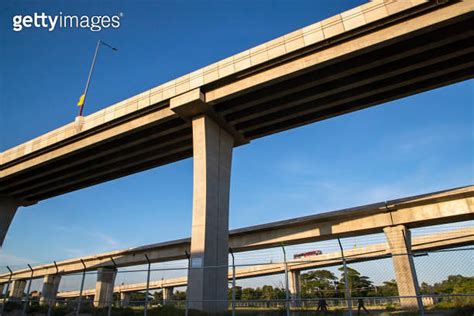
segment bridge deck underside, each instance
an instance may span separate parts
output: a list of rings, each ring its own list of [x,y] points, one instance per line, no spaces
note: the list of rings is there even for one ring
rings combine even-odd
[[[474,74],[474,38],[472,28],[474,18],[473,12],[402,37],[392,39],[375,46],[326,62],[292,75],[275,80],[212,103],[216,112],[248,140],[254,139],[376,105],[471,78]],[[89,145],[70,153],[15,173],[0,180],[0,193],[26,201],[34,202],[162,165],[192,157],[192,132],[190,124],[173,114],[145,125],[138,126],[118,135]],[[159,104],[151,111],[160,111],[169,104]],[[214,86],[203,86],[203,92],[212,90]]]

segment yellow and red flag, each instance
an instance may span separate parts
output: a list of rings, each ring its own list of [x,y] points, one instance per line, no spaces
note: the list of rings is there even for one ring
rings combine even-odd
[[[83,105],[84,103],[85,94],[82,94],[79,99],[79,102],[78,100],[77,106],[79,106],[79,107]]]

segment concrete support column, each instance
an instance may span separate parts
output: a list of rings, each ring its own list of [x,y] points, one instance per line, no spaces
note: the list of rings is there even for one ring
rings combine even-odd
[[[117,269],[108,267],[103,267],[98,269],[97,279],[94,298],[94,306],[99,308],[109,306],[113,301],[113,292]]]
[[[247,142],[236,130],[214,111],[213,106],[206,102],[204,93],[199,89],[195,89],[170,99],[170,109],[186,121],[192,123],[193,139],[194,185],[193,190],[193,211],[191,245],[191,267],[188,274],[187,302],[190,309],[195,309],[207,312],[225,312],[228,308],[227,296],[228,286],[228,221],[230,180],[232,151],[234,144],[242,144]]]
[[[19,206],[18,201],[5,196],[0,196],[0,246],[1,248],[9,227],[12,221],[18,207]]]
[[[392,254],[392,256],[399,296],[409,296],[405,298],[400,298],[401,306],[405,308],[420,308],[421,300],[416,298],[419,293],[419,287],[413,259],[411,255],[411,233],[406,227],[401,225],[383,228]]]
[[[292,302],[298,304],[299,304],[301,297],[300,275],[300,270],[290,270],[288,275],[289,283],[289,290],[291,297]]]
[[[120,299],[121,305],[122,307],[126,307],[129,306],[130,302],[130,296],[131,296],[129,292],[121,292],[120,295]]]
[[[207,116],[200,116],[192,120],[193,134],[194,171],[193,210],[191,246],[191,267],[188,277],[188,300],[190,308],[208,312],[221,312],[227,310],[228,270],[228,223],[229,201],[230,179],[233,138],[215,122]]]
[[[9,298],[8,300],[12,302],[20,302],[23,298],[27,282],[27,280],[14,280],[10,288]]]
[[[163,301],[164,304],[166,304],[170,302],[173,298],[173,287],[166,287],[162,289]]]
[[[58,290],[61,278],[61,276],[57,274],[53,274],[55,275],[47,275],[44,277],[42,290],[41,292],[40,305],[49,305],[53,306],[55,303]]]

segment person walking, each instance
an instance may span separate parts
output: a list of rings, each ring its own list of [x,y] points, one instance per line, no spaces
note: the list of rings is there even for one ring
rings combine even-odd
[[[358,301],[358,314],[356,315],[360,315],[361,308],[362,309],[367,313],[365,314],[369,314],[369,312],[365,306],[364,304],[364,300],[361,298],[359,298]]]

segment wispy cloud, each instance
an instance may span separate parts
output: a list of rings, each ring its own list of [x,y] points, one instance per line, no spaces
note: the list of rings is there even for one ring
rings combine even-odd
[[[15,255],[3,252],[0,252],[0,264],[2,267],[5,266],[15,267],[16,266],[25,266],[28,264],[34,264],[38,263],[38,262],[29,258],[17,256]]]
[[[96,231],[92,231],[88,228],[79,226],[66,226],[58,225],[53,228],[60,232],[68,232],[69,234],[73,234],[77,236],[77,243],[76,243],[70,247],[61,248],[68,257],[77,257],[94,254],[100,252],[109,251],[122,248],[126,246],[119,240],[113,236],[104,232]]]
[[[107,246],[112,247],[116,247],[120,245],[120,242],[116,239],[113,237],[105,233],[99,232],[87,232],[87,233],[91,238],[95,239],[98,243],[103,244],[105,243]]]

